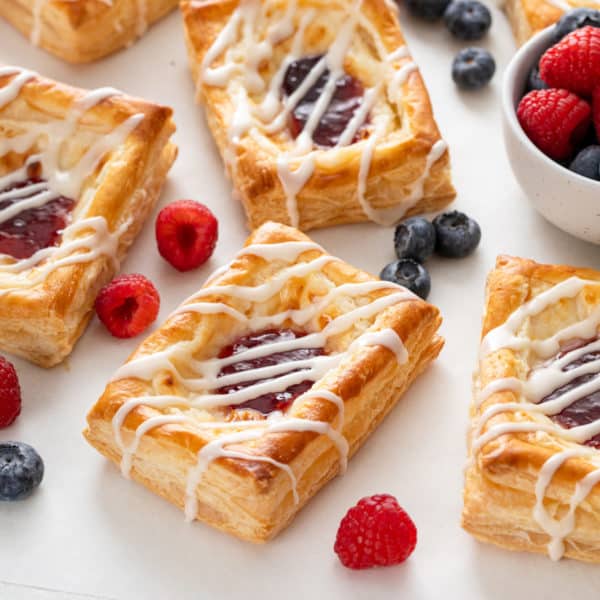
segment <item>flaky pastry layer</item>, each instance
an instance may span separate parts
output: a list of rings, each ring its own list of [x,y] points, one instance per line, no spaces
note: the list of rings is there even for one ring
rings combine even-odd
[[[0,0],[0,17],[4,18],[36,45],[66,61],[73,63],[87,63],[101,58],[131,44],[144,33],[147,28],[167,14],[177,6],[177,0]]]
[[[590,0],[577,0],[568,2],[564,0],[505,0],[504,7],[512,27],[516,41],[520,45],[526,42],[531,36],[558,21],[565,12],[573,8],[586,7],[600,9],[600,3]]]

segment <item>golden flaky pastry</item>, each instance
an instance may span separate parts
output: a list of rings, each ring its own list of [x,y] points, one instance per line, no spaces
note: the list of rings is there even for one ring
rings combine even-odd
[[[546,553],[555,560],[563,556],[600,563],[600,419],[600,341],[597,334],[600,321],[600,272],[559,265],[541,265],[526,259],[500,257],[488,280],[479,365],[474,380],[474,398],[469,439],[469,457],[464,495],[463,527],[479,539],[509,549]]]
[[[587,8],[600,9],[600,2],[593,0],[505,0],[504,7],[509,19],[518,45],[522,44],[536,33],[558,21],[563,14],[574,8]]]
[[[105,56],[129,45],[145,33],[146,29],[177,6],[178,0],[0,0],[0,17],[4,18],[23,34],[29,38],[32,43],[71,63],[87,63]]]
[[[242,199],[251,229],[271,219],[305,229],[371,220],[392,225],[405,215],[437,210],[450,203],[455,194],[450,179],[449,155],[434,120],[428,94],[418,70],[407,49],[392,0],[184,0],[182,4],[191,67],[200,101],[205,105],[208,123],[233,182],[235,194]]]
[[[321,487],[339,472],[421,372],[438,354],[444,342],[436,333],[441,321],[438,309],[396,285],[376,279],[330,255],[299,231],[280,224],[268,223],[256,230],[236,258],[213,276],[137,349],[128,362],[119,370],[89,414],[85,436],[91,444],[133,478],[184,510],[189,520],[197,519],[247,540],[261,543],[276,535]]]
[[[106,88],[88,92],[60,84],[19,68],[0,68],[0,348],[46,367],[59,363],[70,353],[92,314],[94,300],[100,288],[112,278],[158,197],[168,171],[176,155],[176,148],[168,141],[174,130],[170,109],[125,96],[116,90]]]

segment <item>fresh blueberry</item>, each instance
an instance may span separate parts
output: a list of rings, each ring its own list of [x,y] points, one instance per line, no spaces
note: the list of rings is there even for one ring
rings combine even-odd
[[[479,243],[481,238],[481,231],[479,225],[465,214],[458,211],[452,211],[438,215],[433,222],[436,232],[436,252],[443,256],[455,258],[461,258],[470,254],[475,250]]]
[[[407,7],[413,14],[423,19],[430,21],[436,21],[442,17],[446,8],[450,2],[450,0],[407,0]]]
[[[492,17],[488,8],[483,4],[476,0],[454,0],[449,4],[444,13],[444,21],[446,26],[454,37],[459,39],[468,41],[479,40],[486,34],[490,27],[492,22]]]
[[[577,8],[566,13],[557,23],[554,29],[553,42],[557,43],[564,37],[577,29],[587,26],[600,27],[600,11],[588,8]]]
[[[44,463],[34,448],[25,443],[17,442],[0,443],[0,501],[13,501],[25,499],[38,487],[42,480],[44,472]]]
[[[600,145],[592,145],[580,151],[570,165],[569,169],[583,176],[600,182]]]
[[[433,254],[435,247],[435,230],[431,222],[424,218],[420,217],[413,217],[399,224],[396,228],[394,236],[394,244],[398,259],[409,258],[422,263],[426,260]]]
[[[466,90],[472,90],[480,88],[487,84],[494,75],[496,66],[492,55],[487,51],[483,49],[475,47],[470,47],[460,51],[455,58],[452,65],[452,77],[457,86]]]
[[[431,287],[431,282],[429,274],[425,268],[419,263],[411,259],[405,258],[393,262],[385,266],[380,275],[380,279],[392,282],[405,287],[420,297],[426,299],[429,294]]]
[[[548,85],[541,79],[539,71],[539,65],[535,65],[530,71],[527,81],[526,93],[533,90],[540,90],[547,89]]]

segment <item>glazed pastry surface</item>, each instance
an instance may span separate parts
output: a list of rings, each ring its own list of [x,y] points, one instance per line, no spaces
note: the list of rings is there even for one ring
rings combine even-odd
[[[34,44],[66,61],[73,63],[87,63],[98,59],[130,45],[143,35],[149,26],[167,14],[177,6],[177,0],[0,0],[0,16],[8,21]]]
[[[450,178],[449,154],[435,122],[427,90],[402,36],[393,1],[376,0],[211,0],[204,2],[185,0],[182,4],[190,62],[199,100],[204,104],[209,125],[233,183],[235,195],[243,202],[250,229],[272,219],[305,230],[342,223],[372,221],[389,225],[408,215],[441,209],[455,197]]]
[[[541,265],[527,259],[500,257],[488,278],[479,365],[474,380],[474,391],[469,438],[469,456],[464,495],[463,527],[479,539],[509,549],[546,553],[555,561],[564,556],[592,562],[600,562],[600,422],[600,342],[598,336],[600,321],[600,272],[557,265]]]
[[[89,414],[85,436],[102,454],[121,466],[122,472],[183,509],[189,520],[197,519],[249,541],[260,542],[273,538],[326,482],[344,469],[347,461],[387,414],[419,373],[436,357],[444,344],[436,332],[441,320],[437,309],[399,286],[378,280],[330,255],[299,231],[280,224],[266,223],[252,234],[245,247],[230,264],[217,271],[196,294],[184,302],[137,350],[115,376]],[[258,337],[271,338],[270,343],[253,344]]]
[[[19,68],[3,67],[0,71],[0,348],[45,367],[60,363],[70,352],[92,315],[94,300],[100,288],[112,278],[158,197],[168,171],[177,153],[169,139],[174,130],[170,109],[126,96],[114,89],[104,88],[89,92],[60,84]]]
[[[583,7],[596,9],[600,9],[600,2],[595,0],[506,0],[504,6],[512,27],[518,45],[525,43],[531,36],[558,21],[563,14],[571,9]]]

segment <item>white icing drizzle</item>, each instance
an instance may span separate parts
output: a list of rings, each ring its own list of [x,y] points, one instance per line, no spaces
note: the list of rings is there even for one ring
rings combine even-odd
[[[574,299],[588,286],[598,286],[599,282],[572,277],[537,295],[514,311],[504,324],[490,331],[482,341],[480,352],[482,358],[500,350],[532,351],[543,359],[550,359],[532,370],[526,380],[510,377],[494,380],[476,394],[474,405],[480,410],[479,419],[472,432],[471,461],[490,442],[508,433],[529,433],[538,436],[545,434],[559,438],[570,447],[551,456],[540,470],[535,488],[536,502],[533,513],[534,519],[549,536],[548,553],[552,560],[559,560],[564,554],[564,541],[576,526],[576,510],[596,484],[600,483],[600,466],[578,482],[571,497],[567,514],[561,519],[552,518],[543,505],[554,476],[563,464],[570,459],[585,458],[597,463],[598,451],[581,444],[600,434],[600,420],[567,429],[548,418],[558,414],[579,400],[600,390],[600,375],[591,378],[562,393],[553,393],[577,378],[600,373],[600,358],[595,358],[576,366],[572,364],[590,353],[600,352],[600,339],[594,339],[574,349],[566,349],[561,357],[555,358],[561,350],[561,343],[578,338],[582,340],[596,338],[600,320],[600,312],[593,309],[588,316],[544,339],[532,339],[524,333],[529,319],[566,299]],[[489,403],[496,393],[513,392],[516,397],[515,401]],[[518,419],[491,423],[491,419],[501,414],[513,414]],[[527,415],[528,421],[519,420],[518,415]],[[553,399],[546,400],[552,393]]]
[[[0,108],[2,108],[12,101],[16,99],[24,85],[33,78],[35,77],[35,73],[14,67],[0,67],[0,77],[14,76],[9,83],[0,88]]]
[[[321,246],[313,242],[305,242],[291,241],[289,242],[283,242],[276,244],[254,244],[241,250],[238,254],[238,257],[248,255],[262,258],[269,262],[273,261],[277,259],[290,263],[295,261],[302,253],[313,250],[323,253],[324,251]]]
[[[478,436],[487,422],[495,415],[506,412],[526,411],[531,414],[548,416],[557,414],[586,396],[600,390],[600,378],[593,378],[562,394],[555,399],[539,404],[541,400],[548,396],[555,390],[582,376],[600,372],[600,359],[595,359],[565,371],[565,367],[588,353],[600,351],[600,340],[597,340],[569,352],[560,358],[533,370],[525,382],[515,378],[508,378],[492,381],[478,396],[476,404],[480,405],[497,392],[506,391],[516,392],[523,397],[524,401],[493,404],[482,412],[475,434]],[[575,427],[565,430],[561,427],[556,428],[562,437],[570,441],[582,443],[600,433],[600,420],[589,424]],[[486,441],[476,439],[475,446],[480,447],[490,439],[497,437],[497,431],[494,426],[488,429]]]
[[[345,471],[347,464],[347,458],[349,447],[345,437],[327,423],[323,422],[285,417],[279,412],[272,412],[266,420],[258,422],[263,426],[257,430],[252,425],[246,426],[244,430],[227,435],[223,435],[204,446],[198,454],[198,459],[196,464],[189,474],[186,489],[185,517],[187,521],[195,520],[197,513],[197,499],[195,491],[210,463],[219,458],[235,458],[268,463],[277,467],[287,474],[291,482],[294,501],[299,503],[299,496],[297,490],[297,479],[290,466],[265,456],[229,450],[224,446],[255,440],[271,433],[296,431],[301,432],[312,432],[328,436],[337,447],[340,457],[340,472]]]
[[[263,19],[269,4],[256,0],[242,0],[205,55],[199,72],[198,89],[203,84],[227,89],[231,98],[235,98],[235,112],[227,132],[228,146],[225,152],[225,160],[234,173],[236,168],[236,151],[242,137],[256,130],[266,135],[283,131],[292,110],[325,71],[329,69],[329,79],[300,135],[291,143],[291,149],[278,155],[276,162],[279,179],[285,194],[289,223],[297,227],[301,219],[296,199],[315,171],[317,161],[325,149],[314,149],[313,136],[334,95],[337,80],[344,75],[344,63],[358,26],[372,31],[372,26],[361,10],[363,0],[355,0],[349,8],[349,14],[325,54],[314,66],[297,89],[288,97],[280,99],[280,89],[287,69],[292,62],[302,57],[305,31],[317,13],[313,10],[303,12],[295,29],[294,18],[297,11],[297,0],[290,0],[284,13],[268,32],[265,39],[259,39],[257,23]],[[423,197],[425,183],[433,166],[446,152],[446,143],[439,139],[432,147],[426,159],[424,169],[400,204],[391,208],[375,209],[366,197],[366,186],[376,147],[390,125],[390,117],[380,115],[372,127],[368,138],[357,143],[362,144],[361,160],[357,185],[357,198],[366,216],[377,223],[388,225],[397,222]],[[366,90],[361,105],[340,136],[336,149],[350,145],[385,91],[391,102],[402,108],[402,88],[417,67],[409,58],[408,49],[403,46],[389,52],[375,35],[375,46],[386,71],[382,79],[386,81]],[[267,87],[258,70],[261,63],[273,56],[274,46],[293,35],[290,52],[282,61]],[[255,105],[249,98],[249,94],[263,93],[261,104]],[[212,66],[222,56],[224,62],[219,66]]]
[[[379,224],[387,226],[397,223],[423,196],[424,186],[433,166],[445,153],[447,149],[447,144],[443,139],[435,142],[426,158],[425,169],[413,184],[412,190],[400,205],[387,208],[375,209],[365,198],[367,180],[374,150],[377,143],[377,137],[374,135],[368,140],[369,144],[363,153],[359,175],[359,182],[357,190],[359,200],[364,211],[370,219]]]
[[[529,317],[539,313],[563,299],[576,297],[586,285],[596,285],[596,282],[584,280],[577,277],[571,277],[543,292],[514,311],[503,325],[489,332],[482,341],[479,355],[483,357],[502,348],[509,348],[515,350],[523,350],[529,348],[544,357],[549,357],[558,353],[561,341],[574,337],[589,338],[595,334],[599,316],[595,314],[571,327],[562,330],[549,338],[540,341],[518,336],[517,332]]]
[[[356,346],[367,346],[380,345],[389,349],[396,357],[396,359],[399,364],[403,364],[407,362],[409,358],[407,351],[398,334],[393,329],[389,328],[375,332],[363,334],[360,338],[357,339]]]
[[[80,197],[84,183],[108,153],[120,145],[144,118],[143,114],[132,115],[107,134],[98,137],[85,151],[76,163],[64,169],[61,162],[61,153],[63,146],[75,132],[81,118],[90,110],[105,99],[121,93],[111,88],[102,88],[90,92],[75,102],[65,120],[29,123],[27,132],[0,139],[0,157],[10,152],[25,153],[33,150],[22,167],[0,177],[0,197],[0,201],[12,201],[0,211],[0,224],[14,218],[26,210],[40,207],[62,196],[78,201],[76,209],[80,215],[85,215],[94,197],[94,190],[88,190]],[[128,224],[124,224],[115,231],[110,231],[106,220],[100,216],[78,218],[63,230],[61,244],[41,249],[27,259],[17,260],[7,255],[0,255],[0,295],[39,284],[52,272],[64,266],[90,261],[107,255],[118,269],[117,260],[119,238]],[[0,109],[15,100],[26,83],[37,75],[32,72],[12,67],[1,67],[0,77],[14,75],[0,90]],[[30,184],[23,187],[7,190],[11,186],[28,179],[28,168],[35,165],[40,168],[43,182]],[[42,143],[41,150],[34,150],[36,143]]]
[[[216,282],[215,275],[208,280],[214,284],[199,291],[174,312],[171,318],[187,313],[226,315],[240,322],[250,331],[258,331],[291,323],[313,332],[303,337],[275,342],[247,349],[228,357],[197,360],[190,357],[187,342],[181,342],[154,354],[138,357],[118,370],[112,381],[130,377],[152,382],[160,372],[167,372],[190,393],[188,397],[161,395],[135,397],[125,402],[114,415],[112,423],[115,439],[122,452],[121,468],[124,475],[129,476],[136,451],[143,436],[156,427],[174,424],[188,426],[193,431],[205,431],[213,436],[199,452],[195,466],[189,471],[186,487],[185,513],[188,520],[193,520],[198,512],[196,490],[210,464],[218,458],[233,458],[270,463],[285,472],[289,477],[294,498],[297,503],[296,477],[289,466],[262,455],[230,446],[258,439],[275,432],[312,432],[329,437],[339,453],[341,473],[346,469],[348,445],[342,433],[344,422],[344,401],[331,391],[313,388],[297,398],[286,414],[276,411],[261,420],[224,421],[220,419],[206,421],[195,418],[189,412],[173,411],[145,420],[135,431],[132,441],[126,445],[122,437],[122,429],[128,415],[141,405],[162,409],[184,408],[190,411],[214,410],[224,406],[238,405],[267,393],[283,391],[291,385],[305,381],[317,381],[352,354],[370,346],[383,346],[391,351],[400,366],[409,360],[408,354],[398,334],[390,328],[364,332],[345,351],[238,372],[218,377],[223,368],[237,362],[289,351],[300,348],[324,348],[330,338],[346,331],[362,318],[371,320],[385,308],[415,297],[411,292],[388,282],[376,281],[349,283],[334,287],[306,307],[269,315],[247,315],[222,301],[210,301],[209,297],[237,299],[247,302],[262,303],[275,296],[292,277],[320,271],[325,264],[338,259],[323,254],[321,247],[311,242],[285,242],[273,244],[257,244],[246,247],[238,254],[238,260],[249,255],[262,258],[269,262],[280,261],[286,265],[267,282],[251,287]],[[352,309],[332,319],[320,331],[317,321],[322,312],[340,296],[361,297],[380,290],[392,292],[365,303],[359,303]],[[329,401],[337,407],[336,424],[294,417],[303,404],[315,398]],[[249,386],[228,394],[210,393],[214,389],[242,382],[253,382]],[[184,362],[196,375],[192,378],[183,376],[177,369],[175,359]],[[320,256],[307,261],[294,264],[301,254],[318,251]]]
[[[479,407],[491,396],[496,393],[505,391],[520,392],[522,391],[522,381],[516,378],[510,377],[498,379],[493,381],[475,396],[475,407]]]
[[[536,501],[534,509],[534,518],[551,537],[548,547],[549,557],[556,562],[564,555],[564,540],[573,530],[575,526],[575,512],[577,508],[585,499],[593,487],[600,482],[600,469],[590,473],[577,483],[573,494],[570,500],[568,512],[562,519],[555,519],[549,515],[544,505],[544,499],[548,488],[556,472],[567,459],[581,457],[589,457],[593,453],[586,449],[570,449],[555,455],[546,461],[539,474],[535,489]]]

